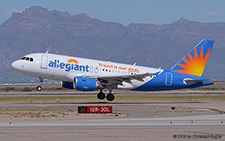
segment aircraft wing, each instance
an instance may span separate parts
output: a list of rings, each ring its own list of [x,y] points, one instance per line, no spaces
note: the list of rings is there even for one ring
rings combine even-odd
[[[190,85],[201,82],[214,82],[211,80],[183,80],[188,84],[186,85]]]
[[[144,81],[143,78],[145,78],[147,76],[153,76],[154,74],[149,73],[145,73],[143,74],[127,75],[111,76],[101,76],[96,78],[101,82],[102,85],[122,85],[122,82],[132,83],[131,82],[130,80],[134,80],[135,79],[140,81]]]

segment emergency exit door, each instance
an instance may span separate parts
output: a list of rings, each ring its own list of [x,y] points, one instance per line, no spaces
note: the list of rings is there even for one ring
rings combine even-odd
[[[172,84],[172,73],[168,72],[166,72],[166,78],[165,85],[167,86],[171,86]]]
[[[41,64],[40,68],[45,69],[47,69],[48,65],[48,56],[46,55],[42,55],[41,58]]]

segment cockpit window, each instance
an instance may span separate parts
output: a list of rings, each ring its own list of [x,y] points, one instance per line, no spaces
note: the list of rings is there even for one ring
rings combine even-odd
[[[21,60],[25,60],[28,61],[33,62],[33,58],[29,57],[22,57]]]

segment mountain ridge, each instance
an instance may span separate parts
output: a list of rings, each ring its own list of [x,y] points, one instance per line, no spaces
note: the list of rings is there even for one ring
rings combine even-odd
[[[33,6],[20,13],[14,12],[10,18],[2,24],[0,26],[0,61],[2,62],[0,65],[0,83],[7,82],[27,82],[31,81],[35,82],[36,78],[29,77],[12,70],[10,66],[11,62],[29,53],[40,52],[46,52],[47,49],[52,53],[102,60],[116,61],[117,62],[132,64],[136,62],[139,65],[154,67],[170,68],[176,63],[204,38],[209,39],[216,40],[210,57],[203,74],[206,77],[217,80],[225,80],[225,65],[223,53],[225,50],[225,23],[218,22],[216,23],[203,23],[189,20],[182,18],[170,24],[158,25],[151,24],[133,23],[126,26],[115,22],[106,22],[96,18],[91,18],[84,13],[73,15],[67,12],[62,12],[55,10],[49,11],[48,9],[37,6]]]

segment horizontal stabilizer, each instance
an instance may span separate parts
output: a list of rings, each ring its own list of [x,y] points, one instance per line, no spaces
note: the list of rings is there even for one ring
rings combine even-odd
[[[184,80],[187,85],[191,85],[197,83],[201,83],[201,82],[205,85],[212,85],[213,83],[213,81],[211,80],[193,80],[187,79],[189,80]]]

